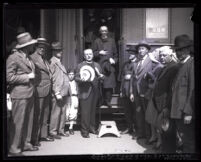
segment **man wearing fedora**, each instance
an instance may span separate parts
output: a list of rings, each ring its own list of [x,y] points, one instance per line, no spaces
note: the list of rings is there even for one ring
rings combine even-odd
[[[146,121],[145,120],[145,113],[147,106],[149,98],[150,100],[151,94],[151,88],[149,87],[149,83],[147,77],[146,77],[148,72],[152,72],[153,69],[161,63],[155,62],[149,57],[148,53],[151,48],[149,44],[145,41],[144,40],[139,42],[136,46],[136,51],[138,52],[137,57],[137,61],[133,63],[133,71],[130,83],[130,97],[131,101],[135,103],[136,109],[136,115],[137,135],[137,139],[144,138],[148,141],[150,134],[150,127]],[[135,137],[132,138],[135,139]]]
[[[185,35],[180,35],[175,38],[175,44],[174,48],[176,52],[176,54],[180,62],[179,63],[179,70],[173,82],[172,89],[172,94],[171,113],[170,115],[172,119],[174,119],[176,125],[176,129],[182,140],[183,144],[183,153],[195,153],[195,115],[194,94],[194,58],[191,51],[193,46],[193,44],[192,40],[190,40],[189,36],[184,34]]]
[[[99,64],[93,61],[93,53],[92,49],[85,49],[84,52],[84,59],[86,60],[77,65],[75,79],[78,83],[79,95],[78,94],[80,104],[81,112],[81,134],[83,138],[89,138],[89,133],[97,134],[95,117],[96,113],[96,109],[99,97],[100,97],[99,86],[99,78],[103,78],[104,77],[102,73],[101,68]],[[88,67],[88,69],[84,70],[90,72],[89,77],[90,78],[82,77],[82,73],[81,69],[84,67]],[[94,71],[95,75],[92,74]],[[95,77],[93,79],[92,76],[94,76]],[[92,69],[91,73],[90,69]]]
[[[115,64],[117,63],[118,59],[116,46],[115,41],[114,39],[108,36],[108,30],[107,26],[101,26],[99,32],[100,30],[101,37],[96,39],[93,44],[92,47],[94,54],[94,61],[98,62],[100,65],[103,71],[103,73],[105,76],[105,78],[103,82],[103,88],[102,86],[104,104],[105,104],[109,107],[111,107],[111,103],[110,102],[112,98],[113,88],[117,87],[116,86],[115,69]]]
[[[35,68],[34,64],[28,56],[35,51],[34,44],[38,41],[33,39],[32,39],[31,35],[27,32],[23,32],[17,36],[17,41],[18,43],[15,48],[18,49],[14,53],[9,56],[6,63],[6,67],[7,69],[6,74],[7,82],[10,87],[10,93],[12,101],[12,120],[10,128],[10,142],[9,153],[14,156],[22,155],[22,151],[34,151],[38,150],[38,147],[34,147],[31,143],[31,136],[33,123],[34,101],[34,92],[35,86],[34,88],[35,76]]]
[[[31,58],[34,63],[36,68],[35,73],[36,71],[36,82],[35,84],[36,88],[35,99],[34,118],[34,122],[32,134],[32,144],[36,146],[40,146],[39,140],[44,141],[53,141],[53,139],[48,136],[48,119],[50,111],[50,107],[51,87],[51,75],[48,61],[46,60],[47,50],[48,44],[45,38],[38,38],[37,40],[35,53],[31,55]]]
[[[62,50],[62,46],[60,42],[56,41],[51,44],[52,52],[53,55],[50,61],[50,70],[52,74],[52,107],[50,119],[50,136],[56,139],[61,139],[61,136],[66,137],[70,136],[69,135],[69,134],[65,132],[65,121],[66,115],[67,99],[68,95],[72,95],[69,86],[69,81],[66,69],[65,68],[61,61],[63,53]]]

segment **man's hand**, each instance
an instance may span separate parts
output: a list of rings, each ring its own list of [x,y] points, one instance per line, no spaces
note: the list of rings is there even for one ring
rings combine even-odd
[[[57,94],[56,97],[57,100],[62,100],[62,96],[59,94]]]
[[[184,124],[190,124],[192,119],[192,116],[190,115],[184,115]]]
[[[29,79],[34,79],[35,78],[35,74],[33,72],[28,74]]]
[[[110,58],[109,60],[110,64],[115,64],[115,62],[113,58]]]
[[[122,92],[120,92],[120,98],[124,97],[123,96]]]
[[[125,80],[130,80],[131,78],[131,74],[126,74],[125,76]]]
[[[7,93],[7,108],[10,112],[12,109],[12,104],[10,94]]]
[[[102,50],[98,52],[100,53],[98,54],[103,55],[107,55],[108,53],[108,51]]]
[[[134,102],[134,94],[131,94],[130,97],[131,102]]]

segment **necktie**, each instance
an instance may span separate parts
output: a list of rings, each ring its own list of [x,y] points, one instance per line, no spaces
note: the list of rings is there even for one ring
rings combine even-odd
[[[138,74],[140,70],[142,65],[142,61],[143,60],[139,61],[137,68],[137,72]]]

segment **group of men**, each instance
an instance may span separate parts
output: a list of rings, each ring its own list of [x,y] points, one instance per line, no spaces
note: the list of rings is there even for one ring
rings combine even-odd
[[[145,41],[141,41],[136,45],[134,50],[135,54],[133,54],[131,49],[131,54],[128,62],[125,62],[121,76],[121,91],[120,96],[123,97],[125,104],[125,113],[127,121],[127,129],[121,133],[131,133],[133,139],[137,139],[145,138],[146,144],[151,144],[155,143],[154,148],[163,152],[164,153],[173,153],[179,150],[185,153],[195,153],[195,132],[194,128],[195,124],[194,86],[194,62],[192,50],[193,44],[192,40],[190,40],[189,36],[184,34],[185,35],[180,35],[175,38],[175,43],[173,47],[167,46],[163,46],[159,48],[158,59],[157,59],[149,52],[151,48],[149,44]],[[175,58],[175,53],[176,51],[177,61]]]
[[[6,64],[7,69],[6,74],[7,81],[12,103],[12,120],[10,126],[8,150],[11,155],[15,156],[22,155],[22,151],[37,151],[40,146],[40,141],[53,141],[70,135],[65,131],[66,113],[67,105],[76,102],[75,109],[78,107],[78,101],[75,97],[79,97],[79,102],[81,118],[81,127],[80,129],[82,137],[89,138],[89,133],[97,134],[96,122],[95,118],[96,112],[96,108],[101,96],[105,97],[102,104],[106,104],[109,107],[111,107],[110,101],[113,93],[113,89],[116,85],[115,76],[115,65],[118,61],[116,45],[114,39],[108,37],[108,28],[103,25],[100,29],[101,37],[96,39],[91,49],[84,49],[84,61],[77,65],[75,73],[73,73],[76,83],[72,89],[70,83],[73,79],[67,75],[72,71],[67,72],[61,61],[62,57],[62,46],[60,42],[54,42],[51,44],[52,58],[47,61],[47,50],[50,46],[47,42],[45,38],[32,39],[31,35],[27,32],[20,33],[17,37],[17,44],[14,51],[8,58]],[[141,41],[136,47],[137,54],[130,57],[130,61],[125,65],[122,74],[120,97],[124,97],[125,101],[126,117],[128,124],[129,131],[133,131],[133,139],[138,138],[146,138],[150,144],[157,138],[151,136],[159,129],[159,123],[149,119],[149,115],[156,116],[158,122],[158,117],[163,113],[162,119],[166,119],[175,125],[175,129],[182,139],[184,152],[194,152],[194,98],[194,79],[193,58],[190,52],[192,46],[192,42],[186,34],[175,38],[175,50],[180,63],[173,63],[172,57],[172,52],[168,53],[162,50],[159,54],[160,61],[151,58],[148,54],[151,48],[145,41]],[[73,135],[72,124],[69,129],[69,133]],[[73,110],[76,114],[78,110]],[[148,111],[157,113],[148,113]]]

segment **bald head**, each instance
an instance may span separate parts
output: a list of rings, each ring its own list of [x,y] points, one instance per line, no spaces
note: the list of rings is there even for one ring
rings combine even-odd
[[[159,59],[161,63],[165,65],[171,62],[172,60],[173,51],[170,46],[164,46],[160,48],[159,51]]]
[[[93,53],[92,49],[85,49],[84,52],[84,56],[85,60],[91,62],[93,59]]]

